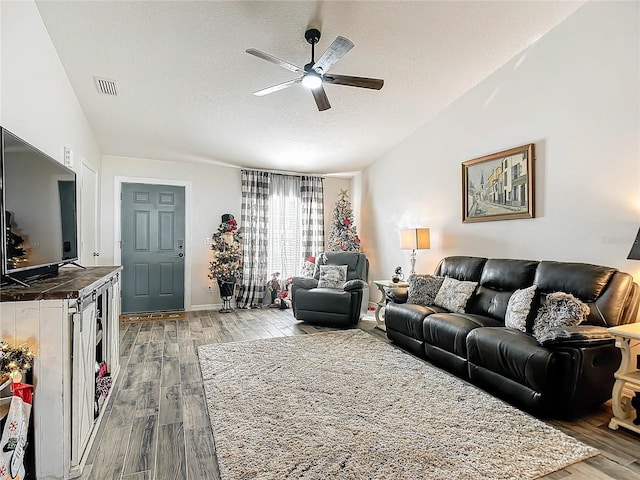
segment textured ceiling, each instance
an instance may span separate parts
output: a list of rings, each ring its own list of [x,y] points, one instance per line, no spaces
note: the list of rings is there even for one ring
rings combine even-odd
[[[300,172],[331,173],[356,171],[370,164],[455,100],[574,12],[585,2],[553,1],[426,1],[420,2],[312,1],[104,2],[37,1],[37,5],[83,109],[104,154],[178,161],[193,161]],[[246,48],[256,48],[301,67],[310,60],[310,46],[303,38],[309,25],[322,31],[316,59],[339,34],[351,40],[356,46],[329,70],[333,73],[385,79],[384,87],[379,91],[335,85],[324,85],[332,108],[319,113],[311,93],[299,85],[259,98],[251,92],[295,78],[296,74],[245,53]],[[97,93],[94,75],[118,81],[119,97],[109,97]]]

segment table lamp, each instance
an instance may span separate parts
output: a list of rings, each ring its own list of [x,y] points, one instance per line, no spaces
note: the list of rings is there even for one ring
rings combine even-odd
[[[430,249],[430,233],[429,228],[415,228],[411,229],[404,229],[400,231],[400,237],[401,249],[412,249],[411,258],[411,274],[415,274],[416,250],[422,249]]]

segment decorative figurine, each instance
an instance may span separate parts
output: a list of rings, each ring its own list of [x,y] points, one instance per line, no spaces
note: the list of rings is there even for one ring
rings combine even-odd
[[[396,267],[394,275],[392,277],[392,281],[393,283],[397,283],[403,280],[404,279],[404,275],[402,271],[402,267],[401,266],[397,266],[399,267]]]

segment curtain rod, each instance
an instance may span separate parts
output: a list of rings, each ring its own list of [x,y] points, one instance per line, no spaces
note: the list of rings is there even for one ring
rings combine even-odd
[[[241,167],[241,170],[249,170],[268,173],[278,174],[282,175],[299,176],[314,176],[323,178],[327,178],[325,174],[315,174],[296,172],[273,170],[266,169],[252,168]]]

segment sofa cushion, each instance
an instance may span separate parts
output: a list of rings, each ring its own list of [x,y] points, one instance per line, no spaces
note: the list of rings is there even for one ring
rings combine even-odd
[[[555,292],[546,296],[545,302],[539,310],[534,322],[533,329],[533,334],[540,344],[552,340],[557,336],[558,328],[576,326],[585,320],[589,314],[590,310],[588,306],[572,295],[564,292]]]
[[[325,252],[318,256],[316,260],[318,266],[325,265],[347,265],[347,280],[358,279],[366,280],[368,276],[368,261],[365,255],[357,252]],[[319,279],[320,271],[318,267],[315,270],[314,278]]]
[[[504,321],[507,307],[511,295],[515,290],[531,286],[534,278],[538,262],[525,260],[497,259],[488,259],[485,264],[480,279],[478,288],[466,307],[466,312],[493,317]]]
[[[325,288],[342,289],[347,280],[347,265],[322,265],[319,267],[320,273],[318,284],[318,288]]]
[[[546,392],[549,388],[549,384],[554,378],[552,369],[554,361],[553,352],[539,345],[534,337],[514,329],[504,328],[479,328],[470,332],[467,337],[466,342],[469,363],[486,369],[494,373],[512,380],[537,392]]]
[[[391,329],[420,341],[424,341],[423,332],[423,321],[426,316],[443,311],[442,309],[434,306],[429,307],[425,306],[405,303],[405,304],[388,303],[385,309],[385,324],[387,329]]]
[[[441,287],[445,277],[438,277],[426,274],[411,274],[408,280],[408,296],[407,303],[428,306],[433,305],[437,294]]]
[[[471,331],[480,327],[484,327],[489,326],[493,327],[502,326],[500,321],[484,316],[469,314],[447,313],[435,313],[424,319],[423,326],[423,333],[422,338],[428,343],[448,352],[452,353],[467,359],[466,342],[466,337]]]
[[[533,283],[537,285],[540,292],[547,293],[561,291],[572,294],[585,302],[593,302],[601,295],[611,278],[617,270],[612,268],[588,264],[563,262],[542,261],[538,265]]]
[[[509,299],[512,293],[511,291],[496,291],[482,286],[478,286],[475,292],[469,300],[465,309],[466,312],[491,317],[501,321],[503,323]]]
[[[513,291],[531,286],[536,273],[538,262],[525,260],[499,259],[489,259],[485,263],[479,283],[483,287],[498,291]]]
[[[531,308],[532,301],[535,295],[537,286],[533,285],[530,287],[516,290],[511,296],[508,303],[505,315],[505,326],[509,328],[514,328],[523,332],[527,332],[527,321]]]
[[[477,287],[477,282],[465,281],[461,281],[450,277],[446,277],[443,282],[434,300],[435,305],[455,313],[464,313],[466,305]]]
[[[452,256],[450,257],[445,257],[436,268],[435,275],[440,276],[453,278],[464,281],[479,281],[480,279],[483,267],[487,259],[480,257],[458,256]]]

